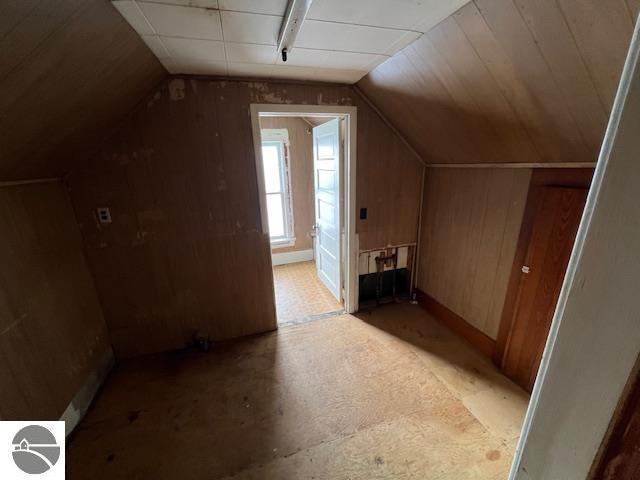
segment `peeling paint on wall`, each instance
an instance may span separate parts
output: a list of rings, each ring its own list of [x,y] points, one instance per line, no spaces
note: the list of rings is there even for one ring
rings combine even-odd
[[[255,333],[274,328],[275,314],[264,306],[273,301],[269,236],[261,230],[249,103],[348,105],[358,104],[361,121],[358,136],[362,161],[358,181],[359,201],[384,218],[390,218],[383,206],[373,205],[390,190],[402,191],[401,210],[410,211],[419,201],[419,187],[414,162],[402,159],[406,154],[381,121],[344,86],[321,86],[279,83],[194,80],[190,77],[169,79],[163,86],[160,100],[151,111],[144,107],[132,113],[99,155],[73,173],[71,183],[92,269],[109,274],[100,275],[99,288],[116,353],[122,358],[184,346],[182,333],[194,327],[217,340]],[[385,222],[371,218],[361,227],[362,248],[413,240],[416,230],[415,215],[401,221]],[[86,205],[111,205],[114,223],[106,228],[92,224]],[[237,301],[251,291],[254,302]],[[378,171],[391,171],[380,181]],[[228,281],[235,274],[243,281]],[[148,338],[148,330],[154,330],[154,339]],[[129,164],[121,162],[125,154]],[[102,241],[105,247],[95,248]]]
[[[185,84],[183,79],[173,79],[169,81],[169,93],[171,101],[177,101],[181,100],[185,98]]]

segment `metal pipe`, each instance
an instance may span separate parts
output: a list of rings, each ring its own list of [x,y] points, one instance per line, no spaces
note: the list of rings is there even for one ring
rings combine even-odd
[[[411,276],[409,292],[411,301],[414,302],[414,291],[416,287],[418,279],[419,261],[420,249],[422,230],[423,208],[425,187],[426,167],[423,168],[422,176],[418,217],[417,240],[413,258],[413,267],[411,272]]]
[[[392,285],[392,302],[396,304],[396,289],[397,273],[398,253],[398,249],[396,248],[395,252],[393,255],[393,264]]]

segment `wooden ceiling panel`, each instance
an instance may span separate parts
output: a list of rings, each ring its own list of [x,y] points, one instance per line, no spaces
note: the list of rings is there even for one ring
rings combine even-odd
[[[635,16],[623,0],[588,0],[557,0],[564,15],[582,55],[600,96],[608,111],[611,109],[630,41],[633,30]]]
[[[636,0],[560,0],[556,2],[541,2],[537,0],[474,0],[429,31],[421,38],[372,71],[358,83],[359,87],[429,163],[535,163],[596,162],[640,3]]]
[[[70,16],[74,14],[82,4],[82,0],[68,0],[60,3],[54,0],[42,1],[39,5],[29,5],[30,1],[24,5],[16,5],[11,9],[12,15],[7,18],[2,18],[0,30],[2,36],[0,41],[3,48],[0,51],[0,78],[3,79],[34,53],[37,48],[41,45],[55,32],[63,26]]]
[[[17,2],[4,7],[10,14],[0,17],[0,171],[0,180],[61,176],[69,171],[73,164],[89,156],[98,148],[98,144],[145,95],[166,76],[166,72],[140,38],[122,18],[108,1],[51,0],[34,7],[33,2]]]

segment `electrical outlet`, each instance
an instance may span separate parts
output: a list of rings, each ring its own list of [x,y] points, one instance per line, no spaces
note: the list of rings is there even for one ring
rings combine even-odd
[[[96,209],[96,213],[98,220],[100,223],[105,224],[112,223],[112,220],[109,208],[105,207],[101,207]]]

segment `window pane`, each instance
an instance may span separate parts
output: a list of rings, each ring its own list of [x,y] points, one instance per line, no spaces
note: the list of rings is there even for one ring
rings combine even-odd
[[[269,194],[267,197],[267,206],[269,227],[270,237],[285,237],[284,218],[282,206],[282,194]]]
[[[262,148],[264,171],[266,193],[279,192],[281,191],[280,178],[280,160],[279,156],[280,150],[276,144],[263,144]]]

